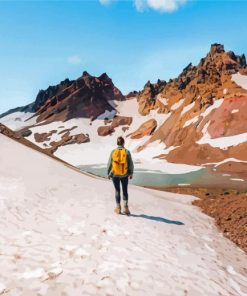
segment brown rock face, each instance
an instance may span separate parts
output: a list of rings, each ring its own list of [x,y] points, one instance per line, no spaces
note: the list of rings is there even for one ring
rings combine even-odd
[[[56,130],[53,130],[48,133],[35,133],[34,136],[36,142],[39,143],[47,141],[50,141],[50,137],[53,136],[51,135],[57,132]]]
[[[216,110],[210,118],[211,122],[209,126],[208,130],[212,138],[216,138],[224,136],[230,136],[238,134],[247,132],[247,125],[242,123],[247,123],[247,96],[243,96],[241,97],[234,97],[225,99],[221,107]]]
[[[150,119],[144,123],[134,132],[128,135],[132,139],[139,139],[145,136],[152,135],[157,126],[157,121],[154,119]]]
[[[97,132],[99,136],[106,136],[112,134],[114,132],[114,128],[111,127],[113,126],[102,126],[98,128]]]
[[[229,147],[228,152],[229,150],[229,155],[234,158],[238,158],[236,159],[247,161],[247,152],[246,154],[247,148],[247,142],[242,142],[244,143],[241,143],[237,145]]]
[[[217,171],[221,172],[236,173],[243,175],[242,174],[247,174],[247,163],[239,162],[228,161],[218,166],[217,167]]]
[[[89,142],[90,140],[89,136],[81,133],[82,134],[79,134],[71,136],[69,132],[68,130],[66,133],[64,133],[60,141],[54,141],[49,144],[53,147],[52,148],[48,148],[46,149],[52,152],[50,153],[54,153],[59,147],[71,144],[76,144],[74,143],[80,144]]]
[[[131,125],[132,121],[132,117],[119,116],[115,116],[112,121],[105,121],[105,125],[106,124],[110,123],[110,125],[100,126],[97,131],[98,135],[101,136],[105,136],[110,135],[114,132],[116,127],[123,125]]]
[[[218,148],[211,147],[211,146],[207,144],[201,145],[195,143],[191,143],[184,146],[181,146],[172,151],[165,157],[169,162],[173,162],[198,165],[213,162],[218,162],[224,160],[227,156],[227,152]]]
[[[149,83],[151,82],[149,80],[144,87],[144,90],[138,94],[137,99],[138,99],[139,107],[139,112],[141,115],[145,115],[149,114],[150,110],[156,109],[159,108],[159,109],[163,107],[161,103],[157,101],[156,103],[156,97],[164,88],[167,82],[159,80],[158,81],[156,84]]]
[[[137,97],[139,93],[138,91],[133,91],[129,92],[126,96],[126,99],[130,99],[134,97]]]
[[[122,125],[129,125],[127,126],[131,125],[132,121],[132,117],[119,116],[115,116],[113,119],[112,123],[112,127],[115,128]]]

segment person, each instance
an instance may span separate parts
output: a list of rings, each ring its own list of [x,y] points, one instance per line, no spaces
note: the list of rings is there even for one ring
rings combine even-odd
[[[110,155],[107,167],[108,178],[111,179],[112,177],[113,184],[115,189],[115,193],[116,205],[115,211],[117,214],[121,214],[121,202],[120,185],[121,183],[123,194],[123,203],[124,205],[123,210],[123,214],[130,215],[128,204],[128,180],[133,178],[134,167],[132,159],[131,154],[124,146],[125,142],[123,137],[117,137],[117,148],[112,151]]]

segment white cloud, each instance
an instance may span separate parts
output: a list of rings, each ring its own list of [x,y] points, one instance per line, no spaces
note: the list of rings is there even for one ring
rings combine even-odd
[[[69,64],[76,65],[81,64],[82,60],[81,59],[78,55],[74,55],[69,57],[68,58],[67,60]]]
[[[111,3],[113,1],[111,0],[99,0],[99,2],[103,5],[107,5]]]
[[[165,12],[172,12],[176,10],[188,1],[189,0],[133,0],[135,6],[138,12],[139,10],[140,12],[148,8],[156,11]],[[99,1],[102,5],[106,5],[110,4],[113,0],[99,0]],[[115,0],[118,1],[120,0]]]
[[[176,10],[188,1],[189,0],[135,0],[135,6],[139,12],[145,9],[146,8],[150,8],[157,11],[164,12],[172,12]]]
[[[140,12],[144,10],[145,6],[145,2],[147,1],[141,0],[135,0],[134,3],[137,10],[137,11],[141,11]]]

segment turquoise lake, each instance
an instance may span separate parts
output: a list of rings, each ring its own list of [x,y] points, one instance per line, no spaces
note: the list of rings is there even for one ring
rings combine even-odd
[[[199,170],[192,172],[180,174],[171,174],[165,173],[158,171],[153,171],[142,169],[135,170],[134,177],[129,183],[140,186],[170,187],[175,186],[185,186],[192,185],[196,186],[215,187],[232,188],[244,190],[247,189],[246,184],[246,180],[241,176],[234,174],[225,174],[214,172],[206,168],[203,168]],[[84,165],[79,167],[80,170],[102,177],[107,178],[106,167],[102,166],[94,165]],[[236,179],[238,180],[231,180]]]

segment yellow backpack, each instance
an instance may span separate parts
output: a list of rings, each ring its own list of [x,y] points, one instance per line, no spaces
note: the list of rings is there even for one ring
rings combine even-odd
[[[112,172],[114,175],[121,176],[126,175],[128,171],[127,151],[125,148],[119,149],[118,148],[114,150],[112,156]]]

